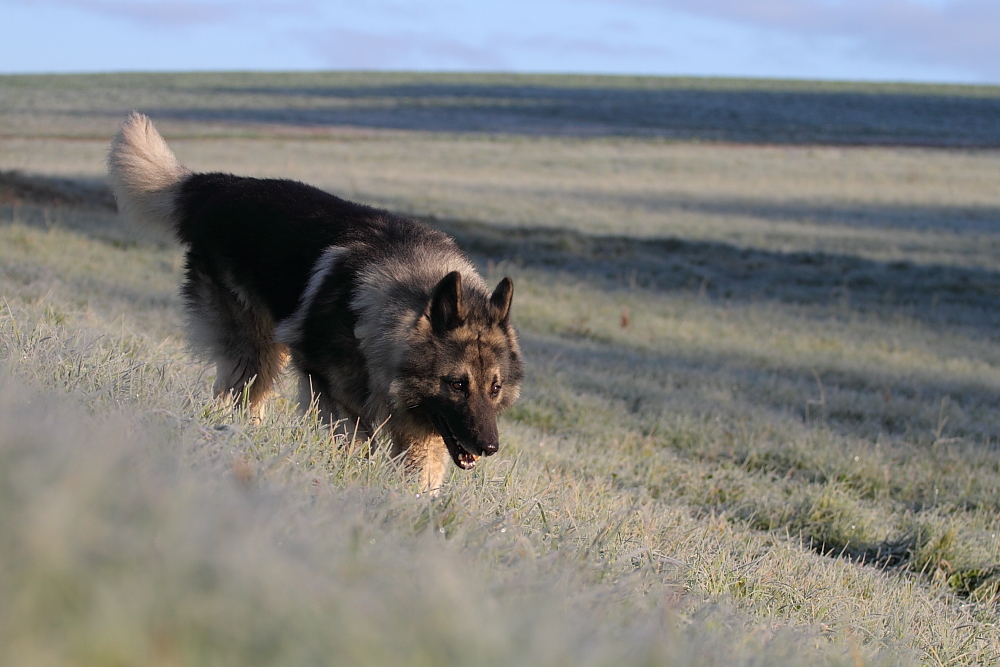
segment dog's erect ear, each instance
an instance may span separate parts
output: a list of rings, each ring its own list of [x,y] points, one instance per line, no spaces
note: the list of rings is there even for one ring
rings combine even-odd
[[[465,316],[462,300],[461,274],[457,271],[453,271],[440,280],[434,290],[430,305],[430,318],[433,329],[438,333],[445,333],[459,326],[464,322]]]
[[[490,300],[492,305],[499,311],[498,322],[502,327],[508,324],[513,292],[513,282],[509,277],[505,277],[500,282],[492,295]]]

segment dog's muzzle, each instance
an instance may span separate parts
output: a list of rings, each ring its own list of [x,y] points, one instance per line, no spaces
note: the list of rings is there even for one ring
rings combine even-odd
[[[499,450],[499,443],[489,443],[482,448],[476,447],[477,451],[473,451],[459,440],[445,418],[439,415],[435,415],[432,420],[443,439],[454,462],[458,467],[464,470],[469,470],[475,467],[477,461],[480,456],[491,456]]]

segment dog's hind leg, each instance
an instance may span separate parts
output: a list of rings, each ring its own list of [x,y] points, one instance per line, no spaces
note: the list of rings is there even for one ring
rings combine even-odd
[[[239,407],[246,407],[253,418],[258,419],[262,417],[265,400],[270,393],[287,357],[287,353],[281,345],[262,345],[257,347],[245,346],[240,349],[230,349],[216,357],[217,373],[213,391],[217,399],[230,402]]]
[[[264,402],[288,358],[288,349],[273,339],[274,322],[266,310],[249,303],[232,289],[213,281],[203,274],[189,273],[189,278],[184,287],[189,316],[189,337],[192,347],[216,363],[217,372],[213,390],[216,398],[247,409],[254,418],[261,418]]]

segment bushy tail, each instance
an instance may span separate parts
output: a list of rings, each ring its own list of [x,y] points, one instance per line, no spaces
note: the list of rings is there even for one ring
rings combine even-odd
[[[130,227],[139,233],[175,236],[178,219],[176,202],[181,184],[192,173],[180,164],[148,117],[134,111],[126,120],[113,140],[108,155],[109,184],[116,199],[121,213]]]

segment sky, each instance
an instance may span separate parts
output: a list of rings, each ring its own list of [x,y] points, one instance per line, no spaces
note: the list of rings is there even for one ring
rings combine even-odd
[[[1000,83],[1000,0],[371,0],[0,0],[0,73],[231,70],[391,70],[638,74],[975,83]]]

